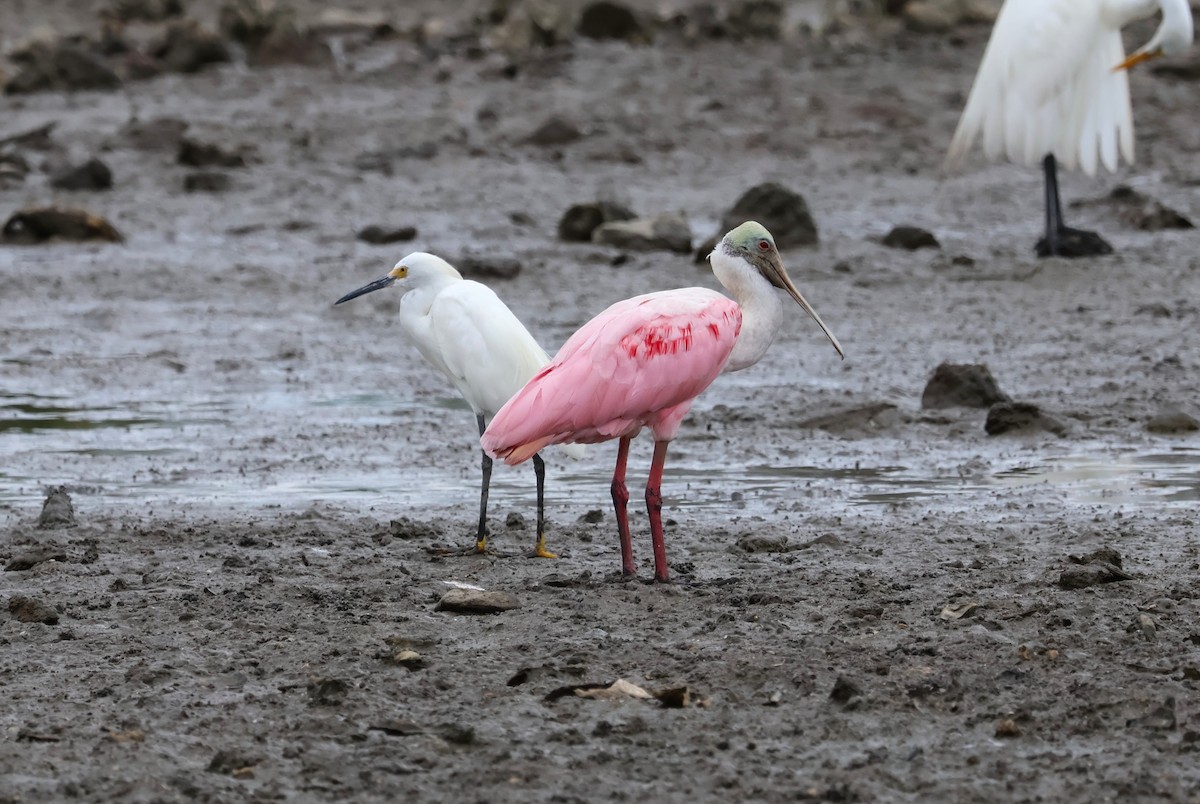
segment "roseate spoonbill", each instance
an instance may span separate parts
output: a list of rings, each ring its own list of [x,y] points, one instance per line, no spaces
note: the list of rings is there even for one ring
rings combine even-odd
[[[1193,38],[1193,22],[1188,0],[1004,0],[945,161],[946,169],[960,167],[978,135],[982,133],[984,153],[991,161],[1002,157],[1027,167],[1042,159],[1045,182],[1045,236],[1035,245],[1038,256],[1080,257],[1111,253],[1112,247],[1094,232],[1064,226],[1058,191],[1057,164],[1094,176],[1099,160],[1111,173],[1118,168],[1119,154],[1131,165],[1134,160],[1134,134],[1126,69],[1147,60],[1188,50]],[[1126,59],[1120,29],[1131,22],[1149,16],[1159,10],[1163,19],[1151,39]]]
[[[746,222],[726,234],[710,255],[712,271],[737,302],[707,288],[688,288],[647,294],[616,303],[584,325],[564,345],[557,356],[500,409],[481,438],[483,450],[509,464],[518,464],[552,443],[591,443],[620,438],[611,490],[617,518],[624,574],[635,574],[627,511],[626,464],[630,443],[643,427],[649,427],[656,441],[646,492],[657,581],[669,580],[661,520],[661,482],[667,449],[695,398],[723,371],[738,371],[759,362],[774,339],[783,321],[783,305],[776,288],[785,290],[820,326],[840,356],[841,345],[789,279],[770,233],[758,222]]]
[[[335,305],[396,284],[402,291],[399,318],[401,327],[425,359],[449,379],[474,412],[480,435],[485,431],[486,421],[540,369],[550,361],[547,354],[501,299],[487,286],[464,278],[449,263],[431,254],[416,251],[400,260],[388,274],[340,298]],[[479,519],[475,546],[461,552],[486,552],[488,539],[487,510],[493,458],[483,453]],[[533,556],[556,558],[546,547],[544,511],[545,464],[539,455],[533,454],[537,491],[537,537]],[[571,452],[578,457],[580,447]]]

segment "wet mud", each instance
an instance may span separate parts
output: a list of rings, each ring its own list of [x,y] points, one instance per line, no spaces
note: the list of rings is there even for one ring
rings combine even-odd
[[[1200,794],[1200,537],[1200,440],[1195,432],[1200,268],[1194,231],[1144,228],[1106,197],[1120,184],[1193,220],[1200,214],[1193,81],[1170,72],[1132,74],[1139,163],[1115,176],[1062,176],[1071,224],[1100,230],[1118,253],[1089,261],[1037,260],[1041,191],[1039,172],[973,160],[965,174],[943,177],[938,167],[988,33],[968,24],[945,36],[873,28],[781,41],[659,36],[652,47],[580,38],[521,59],[421,46],[405,35],[366,42],[319,66],[248,67],[241,61],[127,84],[118,91],[45,92],[5,98],[0,139],[55,121],[48,146],[20,150],[29,171],[19,183],[0,182],[0,214],[46,205],[85,209],[113,224],[125,240],[0,245],[4,306],[0,361],[0,801],[116,800],[865,801],[1195,800]],[[622,579],[608,488],[615,447],[600,444],[579,461],[548,453],[549,545],[559,560],[437,554],[472,542],[479,470],[472,414],[402,338],[389,292],[331,306],[415,248],[515,277],[487,279],[550,351],[611,301],[654,289],[717,283],[690,255],[559,240],[558,221],[571,205],[607,200],[644,217],[683,212],[698,247],[747,188],[770,180],[804,195],[820,235],[817,246],[784,250],[789,273],[847,349],[844,363],[799,311],[760,365],[719,379],[698,401],[671,450],[662,492],[673,584],[654,585],[640,493],[651,445],[637,442],[629,460],[637,579]],[[940,363],[986,365],[1004,402],[1039,416],[990,436],[988,407],[922,407],[924,387]],[[497,467],[491,498],[495,549],[514,554],[533,544],[533,470]],[[67,31],[81,24],[66,3],[23,4],[0,28],[9,45],[36,23]],[[52,177],[97,156],[111,169],[111,189],[60,190]],[[240,156],[243,165],[179,164],[182,137]],[[663,698],[579,697],[572,690],[623,679]],[[928,231],[939,247],[892,249],[881,241],[905,225]],[[482,588],[499,613],[470,613],[438,602]],[[577,132],[548,144],[530,136],[558,116]],[[370,226],[405,236],[384,245],[358,236]]]

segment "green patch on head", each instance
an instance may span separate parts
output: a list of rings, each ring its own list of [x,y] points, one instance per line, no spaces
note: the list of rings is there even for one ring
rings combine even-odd
[[[773,238],[767,229],[759,223],[754,221],[747,221],[727,233],[723,239],[729,245],[750,251],[754,250],[753,246],[758,242],[764,239],[774,246]]]

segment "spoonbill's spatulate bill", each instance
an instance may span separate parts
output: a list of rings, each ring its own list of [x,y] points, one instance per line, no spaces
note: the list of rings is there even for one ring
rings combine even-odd
[[[667,449],[695,398],[723,371],[737,371],[757,363],[769,348],[783,321],[783,303],[776,289],[784,290],[818,323],[840,356],[843,348],[790,280],[769,231],[756,222],[746,222],[727,234],[710,255],[712,270],[736,301],[707,288],[690,288],[652,293],[618,302],[588,322],[567,341],[553,361],[542,370],[496,414],[480,441],[486,452],[511,464],[521,463],[549,444],[597,442],[619,438],[618,455],[611,489],[618,525],[624,574],[636,574],[627,513],[626,463],[631,439],[648,426],[656,442],[646,492],[657,581],[669,580],[661,520],[661,482]]]
[[[445,375],[473,410],[480,435],[485,431],[486,422],[550,359],[523,325],[491,289],[480,283],[464,279],[449,263],[431,254],[416,251],[399,261],[388,274],[342,297],[335,304],[341,304],[362,295],[394,285],[402,290],[399,318],[401,327],[427,361]],[[475,547],[463,552],[485,552],[488,540],[487,511],[492,460],[485,452],[482,457],[482,477],[479,518]],[[532,554],[540,557],[555,558],[546,548],[544,510],[544,463],[540,456],[532,454],[537,484],[537,540]]]
[[[1004,0],[946,159],[947,168],[960,167],[976,139],[981,136],[986,157],[1031,166],[1041,159],[1045,177],[1045,235],[1036,248],[1038,255],[1076,257],[1111,253],[1111,247],[1094,232],[1064,226],[1057,184],[1057,166],[1080,168],[1091,177],[1099,164],[1114,172],[1121,156],[1131,165],[1134,159],[1134,133],[1126,69],[1149,59],[1185,52],[1193,41],[1193,20],[1188,0]],[[1126,59],[1120,28],[1160,11],[1163,19],[1151,39]]]

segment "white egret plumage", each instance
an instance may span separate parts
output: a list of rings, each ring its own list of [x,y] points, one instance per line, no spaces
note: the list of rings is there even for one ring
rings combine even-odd
[[[1064,226],[1057,186],[1057,165],[1094,175],[1099,164],[1115,172],[1122,157],[1128,164],[1134,161],[1134,134],[1127,73],[1129,67],[1160,56],[1181,53],[1190,47],[1194,33],[1189,0],[1004,0],[945,161],[946,168],[960,167],[975,141],[981,137],[986,157],[1030,166],[1041,160],[1045,176],[1046,232],[1036,249],[1040,256],[1085,256],[1111,252],[1111,247],[1095,233]],[[1151,39],[1126,59],[1120,34],[1123,26],[1161,11],[1162,20]]]
[[[426,360],[448,378],[474,412],[480,436],[485,431],[487,422],[550,358],[514,314],[487,285],[465,279],[447,261],[425,252],[415,252],[401,259],[388,274],[340,298],[336,304],[394,285],[402,290],[399,317],[401,328]],[[479,520],[473,552],[485,552],[488,538],[487,509],[493,459],[483,452]],[[532,554],[541,557],[556,557],[546,549],[544,510],[544,462],[535,454],[534,463],[537,485],[537,540]],[[578,455],[582,448],[575,447],[569,450]]]

